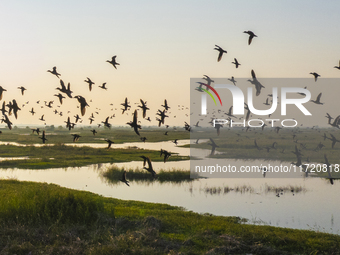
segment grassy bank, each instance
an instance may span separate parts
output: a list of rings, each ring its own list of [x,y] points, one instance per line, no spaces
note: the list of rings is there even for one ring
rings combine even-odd
[[[3,157],[21,157],[28,156],[30,159],[10,160],[0,161],[0,168],[12,168],[35,169],[59,168],[64,167],[76,167],[99,163],[110,163],[136,161],[141,161],[143,160],[139,157],[143,155],[148,156],[154,161],[163,161],[159,151],[155,151],[139,149],[110,149],[102,148],[80,147],[67,146],[59,143],[59,145],[38,147],[34,146],[24,146],[4,145],[0,145],[0,155]],[[169,159],[169,161],[176,160],[174,161],[189,159],[189,157],[185,157],[173,155]]]
[[[54,127],[48,126],[46,127],[40,127],[40,131],[45,130],[48,144],[67,143],[72,143],[73,141],[71,134],[77,134],[81,136],[77,143],[106,143],[103,139],[110,139],[116,143],[116,144],[130,142],[141,142],[140,137],[145,137],[147,138],[146,142],[172,141],[176,139],[189,139],[190,134],[181,127],[178,127],[176,130],[172,128],[150,128],[144,127],[140,132],[140,136],[136,135],[132,128],[125,128],[113,127],[110,129],[102,127],[98,129],[96,126],[88,127],[75,128],[70,131],[64,127]],[[41,143],[41,135],[33,134],[31,130],[37,128],[34,126],[24,128],[14,128],[11,130],[4,128],[0,128],[2,132],[0,136],[0,141],[5,142],[14,142],[22,144],[37,144]],[[97,132],[95,136],[90,132],[94,128]],[[168,132],[166,136],[164,133]]]
[[[0,180],[0,194],[3,199],[0,200],[0,254],[134,254],[244,254],[248,253],[259,254],[339,254],[340,246],[340,237],[336,235],[264,226],[244,225],[242,219],[235,217],[220,217],[209,215],[204,215],[185,211],[181,208],[162,204],[156,204],[133,201],[126,201],[110,198],[105,198],[88,192],[69,190],[58,186],[38,183]]]
[[[129,181],[133,181],[137,182],[144,183],[158,182],[163,183],[167,182],[172,183],[191,182],[195,180],[195,178],[199,178],[199,176],[194,177],[190,178],[190,170],[183,170],[175,169],[167,171],[163,170],[157,171],[155,179],[151,174],[145,170],[140,168],[134,169],[126,169],[123,167],[112,166],[103,173],[103,176],[107,179],[109,183],[115,184],[119,183],[121,178],[122,178],[122,174],[125,169],[126,173],[126,179]]]

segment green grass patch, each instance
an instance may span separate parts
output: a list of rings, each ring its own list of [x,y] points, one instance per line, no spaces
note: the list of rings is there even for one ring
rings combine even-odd
[[[126,149],[117,149],[95,148],[84,146],[80,147],[76,147],[59,144],[51,146],[44,146],[40,147],[34,146],[24,146],[4,145],[0,145],[0,154],[3,157],[19,157],[28,156],[30,159],[10,160],[5,160],[0,162],[0,168],[11,168],[34,169],[60,168],[63,167],[77,167],[100,163],[114,163],[118,162],[141,161],[140,155],[149,156],[154,161],[161,161],[164,159],[160,155],[159,151],[155,151],[132,148]],[[190,157],[180,156],[175,154],[169,158],[169,161],[188,160]]]
[[[186,211],[182,208],[163,204],[158,204],[107,198],[87,192],[62,188],[56,185],[8,180],[0,180],[0,187],[0,244],[1,254],[131,254],[207,254],[244,254],[248,253],[257,254],[336,254],[340,249],[340,236],[310,231],[244,224],[244,220],[237,217],[222,217],[195,213]]]

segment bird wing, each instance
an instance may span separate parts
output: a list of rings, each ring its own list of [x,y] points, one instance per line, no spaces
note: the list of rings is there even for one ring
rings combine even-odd
[[[252,78],[255,79],[256,79],[256,76],[254,70],[252,68],[251,72]]]
[[[319,102],[320,102],[320,100],[322,93],[320,93],[317,97],[316,101]]]

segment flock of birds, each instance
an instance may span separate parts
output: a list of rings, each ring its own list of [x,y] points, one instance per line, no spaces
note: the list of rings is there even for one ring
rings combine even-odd
[[[45,101],[41,108],[51,108],[55,114],[59,114],[59,116],[63,116],[62,112],[57,110],[57,107],[60,107],[67,98],[77,99],[80,112],[74,116],[74,121],[72,121],[70,115],[71,111],[67,112],[68,116],[65,122],[67,130],[71,131],[79,123],[83,122],[82,118],[86,113],[86,109],[90,106],[84,96],[80,95],[73,95],[70,82],[66,85],[61,78],[61,75],[58,71],[56,66],[51,69],[46,71],[57,77],[61,86],[54,88],[60,92],[53,95],[57,97],[60,104],[56,107],[53,106],[54,101]],[[141,122],[138,118],[138,110],[141,111],[142,118],[151,123],[151,117],[146,115],[150,109],[147,105],[147,102],[140,98],[140,104],[136,103],[137,107],[132,114],[132,121],[125,123],[134,129],[135,134],[139,136],[141,141],[144,142],[148,139],[141,135],[139,130],[142,129]],[[10,131],[13,124],[11,121],[9,116],[13,113],[16,120],[18,118],[18,114],[21,110],[15,98],[7,104],[4,100],[1,108],[2,116],[1,123],[5,123]],[[170,128],[165,123],[166,118],[169,118],[169,113],[170,107],[166,99],[159,109],[156,111],[156,121],[159,128],[163,125],[167,128]],[[146,156],[142,156],[144,161],[143,165],[144,169],[151,173],[154,179],[156,177],[156,173],[153,169],[152,162],[150,158]],[[44,145],[48,140],[46,131],[39,128],[31,128],[33,134],[36,133]],[[104,120],[97,124],[99,129],[101,127],[111,128],[112,126],[110,119],[115,118],[115,113],[111,116],[107,116]],[[127,97],[121,104],[121,114],[126,114],[131,110],[132,106]],[[164,157],[164,163],[168,160],[171,155],[171,152],[161,149],[159,156]],[[88,84],[89,91],[92,91],[95,83],[88,77],[83,81]],[[116,60],[116,56],[113,56],[111,60],[105,61],[109,63],[116,69],[119,64]],[[77,142],[81,137],[78,133],[70,134],[73,138],[73,142]],[[90,125],[95,121],[95,116],[92,112],[89,118],[88,118]],[[104,139],[108,144],[107,149],[110,149],[112,144],[115,142],[110,139]],[[2,100],[4,93],[6,89],[0,86],[0,100]],[[129,183],[126,179],[126,172],[123,172],[123,176],[121,180],[129,186]],[[18,88],[23,96],[27,89],[22,86]],[[37,113],[32,106],[29,112],[33,117]],[[107,91],[106,83],[103,83],[99,88]],[[99,132],[94,128],[90,130],[94,136]],[[184,110],[184,105],[178,105],[178,110]],[[41,121],[45,122],[44,115],[43,115],[38,119]],[[28,101],[20,107],[24,107],[30,103]],[[177,146],[177,138],[173,141]],[[35,103],[40,104],[40,100]],[[168,136],[168,131],[164,134]],[[113,103],[109,105],[113,107]],[[95,113],[99,114],[97,110]]]
[[[73,96],[70,83],[66,85],[60,77],[61,75],[57,70],[57,66],[48,71],[59,80],[60,86],[55,89],[60,92],[54,95],[58,100],[61,106],[66,98],[74,98],[78,100],[80,112],[74,116],[75,120],[72,122],[70,116],[67,117],[66,126],[69,130],[73,129],[78,122],[83,122],[82,118],[86,113],[86,109],[90,106],[84,96],[79,95]],[[2,116],[1,123],[5,123],[11,131],[13,124],[8,117],[13,113],[15,118],[18,119],[18,112],[21,110],[15,98],[7,104],[4,101],[1,108]],[[165,119],[169,117],[168,113],[170,108],[166,99],[165,99],[161,109],[157,109],[156,120],[159,126],[164,125],[168,128],[169,126],[165,124]],[[138,113],[136,108],[132,114],[132,121],[127,123],[141,139],[144,143],[148,138],[141,136],[139,130],[142,129],[141,122],[138,118]],[[195,89],[199,92],[208,91],[211,86],[215,81],[205,74],[202,82],[196,82],[200,85]],[[261,95],[261,90],[265,88],[257,78],[254,70],[250,70],[252,79],[247,80],[256,87],[256,96]],[[147,170],[156,179],[156,173],[153,168],[150,158],[143,156],[143,169]],[[140,99],[140,103],[137,107],[142,111],[142,118],[151,122],[151,118],[146,116],[149,109],[146,101]],[[334,119],[327,113],[328,124],[333,127],[340,129],[340,115]],[[109,122],[116,114],[107,117],[98,124],[98,128],[102,126],[109,128],[112,126]],[[224,54],[228,52],[216,44],[214,50],[218,51],[217,61],[220,62]],[[131,109],[131,104],[126,97],[124,102],[120,104],[123,107],[121,109],[123,114]],[[301,156],[302,155],[296,147],[295,153],[297,157],[297,161],[295,165],[303,167]],[[244,31],[248,36],[248,44],[249,46],[257,35],[251,31]],[[111,59],[106,61],[116,69],[119,64],[116,60],[117,56],[113,56]],[[232,105],[227,113],[218,109],[218,113],[223,113],[228,116],[228,121],[232,118],[236,118],[232,113]],[[212,138],[210,138],[211,154],[214,154],[218,146]],[[88,84],[89,91],[92,91],[95,84],[88,76],[84,82]],[[332,135],[328,138],[325,133],[324,140],[328,139],[332,141],[332,149],[339,140]],[[164,163],[171,156],[170,152],[161,149],[161,156],[164,156]],[[316,104],[322,105],[321,99],[322,93],[320,93],[315,100],[310,101]],[[46,102],[42,107],[53,108],[54,100]],[[45,131],[42,131],[42,136],[40,138],[44,144],[48,140]],[[185,121],[184,130],[192,132],[192,126]],[[246,114],[245,119],[248,120],[250,116],[249,106],[245,103]],[[124,170],[121,181],[130,186],[126,178],[126,173]],[[71,134],[74,142],[78,141],[81,136],[77,134]],[[2,100],[4,92],[7,90],[0,86],[0,100]],[[320,75],[315,72],[311,72],[316,83]],[[95,119],[93,112],[88,119],[91,125]],[[235,57],[233,63],[238,69],[241,65]],[[22,86],[18,88],[23,96],[27,89]],[[220,133],[220,128],[224,126],[217,123],[216,127],[218,136]],[[104,139],[108,144],[109,149],[114,142],[109,139]],[[237,82],[233,75],[229,80],[236,86]],[[39,135],[41,131],[38,127],[31,130]],[[106,83],[103,83],[99,88],[107,91]],[[54,113],[63,116],[62,112],[55,108]],[[264,105],[269,105],[269,97],[273,96],[269,94]],[[36,114],[33,106],[29,112],[33,115]],[[275,148],[275,143],[270,147],[266,148],[269,153],[270,149]],[[258,150],[262,150],[254,140],[255,146]],[[97,132],[96,129],[90,130],[94,136]],[[330,165],[325,154],[325,164]],[[43,114],[38,120],[45,121]],[[333,185],[333,179],[329,173],[329,178]],[[277,134],[282,127],[276,127]],[[340,61],[338,66],[333,67],[340,70]],[[194,127],[200,127],[198,121]],[[21,106],[23,107],[29,103],[27,102]],[[173,141],[177,146],[177,140]],[[321,143],[318,149],[322,148]],[[40,104],[39,100],[36,104]],[[182,105],[182,110],[185,108]],[[148,167],[145,166],[147,162]],[[265,126],[264,123],[262,130]],[[249,127],[245,130],[248,131]],[[208,123],[212,124],[212,121]]]
[[[237,119],[232,113],[232,105],[227,112],[220,110],[211,112],[211,121],[209,122],[216,130],[218,137],[220,134],[220,130],[223,126],[223,124],[215,123],[215,119],[227,119],[230,127],[232,118]],[[297,156],[297,162],[290,163],[301,168],[305,171],[306,176],[308,176],[308,172],[307,165],[302,163],[302,157],[303,155],[301,151],[306,148],[306,144],[300,143],[300,149],[295,145],[295,151],[291,151]],[[202,79],[205,81],[196,83],[200,85],[195,89],[199,92],[206,92],[213,86],[214,80],[205,74]],[[251,77],[253,78],[248,80],[251,84],[255,86],[256,96],[260,96],[262,89],[265,88],[257,78],[254,70],[251,70]],[[340,115],[335,118],[331,117],[329,113],[326,112],[327,124],[340,130]],[[332,185],[334,179],[331,174],[331,165],[328,160],[326,153],[324,156],[324,165],[326,165],[329,180]],[[256,149],[260,150],[264,149],[268,152],[273,149],[277,150],[277,142],[275,142],[271,145],[263,147],[259,147],[255,138],[254,143]],[[217,44],[214,49],[218,51],[217,61],[220,62],[224,54],[228,52]],[[214,140],[213,138],[210,138],[210,143],[207,144],[211,146],[210,156],[214,154],[219,145]],[[335,145],[339,141],[332,133],[329,138],[324,132],[324,140],[328,139],[332,142],[331,146],[333,150]],[[320,105],[324,104],[321,99],[322,93],[319,93],[315,100],[309,100],[315,104]],[[246,102],[244,107],[246,112],[244,119],[248,121],[251,115],[251,112]],[[250,45],[254,37],[258,37],[251,31],[243,31],[249,35],[248,45]],[[309,72],[314,78],[316,83],[320,74],[315,72]],[[325,146],[321,141],[314,150],[317,151],[321,150]],[[269,98],[274,96],[272,94],[268,94],[268,96],[263,104],[266,105],[270,105]],[[241,65],[235,57],[233,63],[237,69]],[[235,79],[233,75],[229,80],[231,82],[236,86],[237,81]],[[294,140],[298,131],[294,129],[293,140],[297,145],[298,139]],[[284,127],[275,127],[275,132],[278,133]],[[252,129],[249,126],[243,130],[247,132]],[[340,70],[340,60],[339,65],[333,67]],[[263,123],[262,130],[268,125]],[[198,120],[195,126],[199,128],[199,122]],[[266,177],[266,172],[264,172],[262,176]],[[284,149],[280,152],[284,154]],[[303,92],[299,94],[304,96]],[[316,129],[315,125],[312,129]],[[309,163],[309,159],[307,156],[307,160]],[[196,142],[197,144],[199,139],[198,138]],[[200,121],[204,120],[202,117]],[[217,114],[221,114],[218,117]]]

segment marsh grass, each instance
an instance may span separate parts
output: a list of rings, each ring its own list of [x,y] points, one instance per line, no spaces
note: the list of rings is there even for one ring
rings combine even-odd
[[[73,139],[71,134],[78,133],[81,137],[77,143],[106,143],[103,139],[113,139],[116,144],[128,142],[141,142],[140,137],[147,137],[147,142],[151,142],[170,141],[176,139],[190,139],[190,133],[179,128],[177,130],[171,129],[151,127],[152,128],[144,127],[140,132],[141,136],[136,135],[132,128],[112,127],[111,129],[103,128],[96,128],[98,126],[76,127],[70,131],[64,127],[54,127],[48,126],[46,127],[40,127],[40,130],[45,130],[48,141],[46,143],[51,144],[72,143]],[[4,128],[0,128],[1,132],[0,141],[5,142],[16,142],[22,144],[40,144],[41,140],[36,133],[33,134],[31,129],[36,128],[36,125],[28,128],[17,128],[10,130]],[[94,137],[90,130],[94,128],[98,132]],[[165,131],[168,131],[168,135],[164,135]]]
[[[41,169],[67,167],[76,167],[99,163],[112,163],[119,162],[140,161],[142,155],[149,156],[154,161],[161,161],[163,160],[158,151],[145,150],[133,148],[127,149],[117,149],[95,148],[85,146],[79,147],[68,146],[61,144],[57,144],[52,146],[41,146],[43,147],[28,146],[0,145],[0,155],[3,157],[13,157],[28,156],[28,159],[12,160],[8,160],[0,161],[0,168],[11,168],[34,169]],[[174,154],[168,161],[188,160],[190,157],[180,156]]]
[[[191,144],[190,147],[194,148],[211,149],[209,138],[213,138],[218,147],[215,151],[220,152],[210,157],[215,158],[226,158],[252,160],[277,160],[283,162],[297,162],[297,158],[293,151],[295,151],[295,145],[302,152],[302,164],[311,163],[319,164],[324,164],[324,155],[326,154],[329,161],[335,170],[335,163],[339,168],[340,143],[336,143],[333,150],[331,146],[332,142],[328,139],[324,140],[323,135],[330,137],[330,133],[340,140],[340,130],[326,128],[317,130],[308,128],[290,129],[283,129],[276,133],[273,128],[265,128],[263,132],[261,129],[251,129],[247,132],[243,129],[221,129],[221,133],[218,137],[214,128],[205,128],[203,132],[199,133],[191,132],[191,139],[209,139],[205,142],[197,144]],[[336,178],[340,178],[340,171],[332,171],[332,177]],[[327,177],[327,173],[318,172],[314,169],[316,175],[320,177]],[[326,146],[321,149],[317,150],[316,147],[320,142]],[[270,148],[275,141],[277,144],[276,149]],[[255,139],[261,150],[257,149],[254,144]],[[270,147],[268,153],[266,147]],[[295,133],[295,139],[292,138]],[[188,144],[183,147],[188,147]],[[312,169],[310,165],[309,170]]]
[[[245,220],[237,217],[224,217],[188,212],[182,208],[163,204],[157,204],[134,201],[127,201],[111,198],[107,198],[87,192],[62,188],[56,185],[8,180],[0,180],[0,194],[2,198],[0,202],[0,254],[119,254],[250,254],[336,254],[340,249],[340,236],[301,230],[244,224]]]
[[[137,168],[128,170],[124,167],[113,166],[106,170],[102,175],[111,183],[115,184],[119,183],[122,176],[123,171],[126,171],[126,179],[129,181],[147,183],[155,182],[166,183],[166,182],[173,183],[190,182],[200,177],[197,175],[196,177],[190,178],[190,170],[173,169],[171,170],[161,170],[156,173],[156,178],[153,178],[150,173],[143,169]]]

